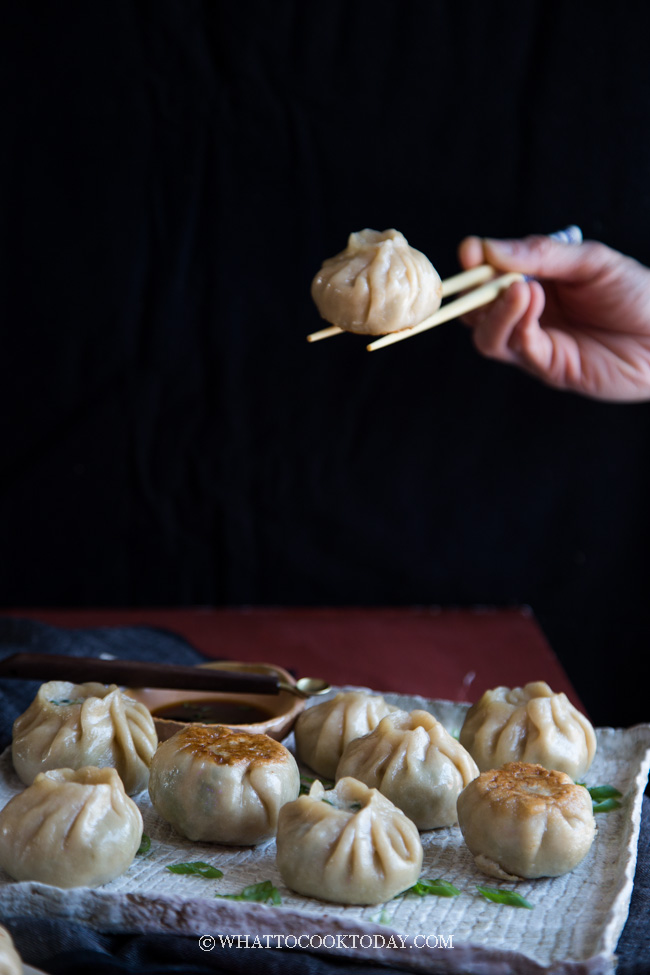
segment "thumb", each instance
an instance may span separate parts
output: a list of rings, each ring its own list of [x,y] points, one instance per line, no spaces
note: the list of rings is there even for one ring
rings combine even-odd
[[[500,240],[488,238],[482,241],[485,261],[500,270],[520,272],[540,279],[551,278],[568,281],[584,282],[617,265],[622,257],[619,253],[598,242],[588,241],[578,245],[556,241],[547,236],[537,235],[519,239]]]

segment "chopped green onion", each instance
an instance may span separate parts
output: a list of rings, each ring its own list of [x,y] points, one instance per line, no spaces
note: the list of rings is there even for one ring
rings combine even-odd
[[[222,899],[227,899],[235,901],[241,901],[265,903],[281,904],[281,897],[277,889],[269,879],[262,882],[245,887],[239,894],[217,894],[216,896]]]
[[[622,798],[622,793],[614,787],[608,784],[590,787],[583,783],[576,783],[587,789],[592,799],[594,813],[601,812],[608,812],[620,808],[621,804],[618,800]]]
[[[206,879],[217,879],[223,877],[223,872],[217,868],[201,861],[187,862],[169,865],[165,868],[175,874],[200,876]]]
[[[593,813],[603,813],[615,810],[616,809],[621,808],[621,804],[616,798],[610,798],[600,801],[593,801]]]
[[[608,784],[606,785],[591,787],[587,787],[592,799],[595,801],[601,801],[605,799],[616,798],[622,798],[622,793],[614,787]]]
[[[477,889],[484,898],[492,902],[511,906],[521,908],[533,909],[533,905],[515,891],[505,890],[500,890],[496,888],[477,886]]]
[[[403,893],[416,895],[422,897],[432,895],[446,897],[455,897],[460,895],[461,891],[451,883],[439,878],[432,880],[425,879],[420,881]]]
[[[63,698],[61,699],[52,699],[48,702],[56,706],[63,706],[83,704],[85,699],[84,698],[72,699]]]
[[[142,856],[146,854],[150,850],[151,846],[151,839],[147,834],[143,833],[141,838],[141,842],[139,847],[136,852],[136,856]]]

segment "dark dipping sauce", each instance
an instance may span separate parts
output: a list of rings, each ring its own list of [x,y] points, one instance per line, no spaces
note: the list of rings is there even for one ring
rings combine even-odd
[[[274,716],[272,712],[257,706],[230,700],[223,701],[206,699],[198,699],[193,701],[176,702],[153,709],[151,713],[154,717],[169,720],[189,723],[193,722],[205,724],[251,724],[265,721]]]

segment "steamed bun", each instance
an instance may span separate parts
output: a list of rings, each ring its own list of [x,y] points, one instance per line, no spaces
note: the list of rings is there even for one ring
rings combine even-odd
[[[499,687],[485,692],[478,702],[469,709],[460,733],[460,741],[476,762],[480,771],[496,768],[508,762],[517,761],[540,764],[546,768],[565,772],[575,780],[581,779],[592,764],[596,750],[596,736],[590,721],[572,705],[564,693],[554,693],[545,682],[540,681],[527,684],[522,688]]]
[[[437,310],[441,302],[441,282],[439,276],[425,255],[410,246],[402,234],[393,229],[382,232],[366,229],[350,235],[346,249],[335,256],[326,260],[312,282],[311,293],[320,314],[324,319],[348,331],[366,334],[378,335],[413,327]]]
[[[452,737],[434,716],[424,710],[416,710],[409,713],[401,711],[385,716],[372,732],[351,742],[344,751],[336,772],[337,779],[351,776],[378,790],[398,807],[422,830],[451,826],[457,822],[456,801],[462,789],[479,774],[476,764],[462,745]]]
[[[86,766],[115,767],[129,795],[147,788],[149,764],[157,746],[157,735],[153,719],[145,705],[130,698],[116,686],[92,682],[80,684],[55,680],[43,684],[27,710],[13,724],[12,757],[15,770],[25,785],[31,784],[39,772],[60,768],[80,768]]]
[[[417,828],[397,807],[377,791],[352,778],[342,778],[332,790],[326,791],[320,782],[314,782],[309,793],[282,807],[279,819],[277,837],[277,865],[284,882],[297,893],[336,903],[368,905],[385,902],[416,883],[422,869],[423,849]]]
[[[11,799],[0,813],[0,865],[14,880],[39,882],[65,888],[102,885],[122,874],[130,866],[141,843],[143,824],[139,809],[126,794],[121,780],[114,768],[85,767],[77,770],[67,769],[50,770],[37,775],[32,785]]]
[[[373,730],[384,716],[399,709],[388,704],[381,695],[360,691],[339,692],[331,699],[310,707],[301,713],[294,728],[297,755],[299,759],[321,776],[333,780],[344,748],[354,739],[362,736]]]

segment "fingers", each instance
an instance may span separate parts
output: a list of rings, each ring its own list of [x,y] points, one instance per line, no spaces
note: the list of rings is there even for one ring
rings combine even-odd
[[[459,262],[464,269],[469,269],[475,266],[479,265],[485,261],[483,250],[483,241],[478,237],[474,236],[470,236],[461,241],[458,250],[458,254]]]
[[[620,384],[622,377],[626,382],[645,354],[650,333],[650,270],[631,258],[594,241],[571,245],[542,237],[529,237],[518,240],[498,240],[467,237],[459,246],[459,259],[466,269],[487,262],[499,272],[518,271],[527,276],[527,280],[515,283],[494,302],[465,316],[464,320],[472,329],[475,346],[485,356],[517,365],[555,388],[568,389],[603,398],[621,399]],[[543,315],[547,292],[551,304]]]
[[[580,245],[562,243],[540,235],[520,239],[498,240],[489,238],[467,237],[461,243],[458,250],[460,263],[467,268],[484,262],[504,271],[517,271],[542,279],[551,279],[578,282],[588,281],[617,268],[624,259],[621,254],[598,242],[588,241]]]
[[[478,350],[484,355],[504,362],[515,363],[537,370],[543,368],[546,354],[544,335],[538,321],[544,309],[545,297],[543,288],[536,282],[516,282],[494,302],[464,318],[473,330],[473,340]]]

